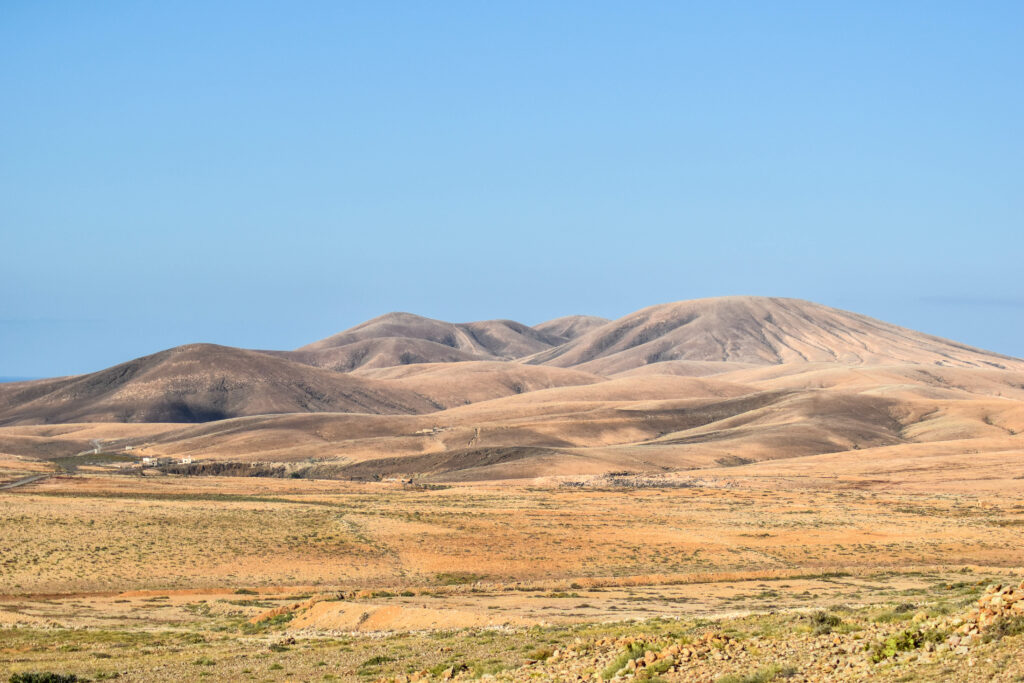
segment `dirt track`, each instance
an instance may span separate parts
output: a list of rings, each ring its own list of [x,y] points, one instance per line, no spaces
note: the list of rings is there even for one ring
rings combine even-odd
[[[0,490],[4,490],[11,489],[36,482],[52,476],[51,472],[46,474],[33,475],[15,481],[0,485]]]

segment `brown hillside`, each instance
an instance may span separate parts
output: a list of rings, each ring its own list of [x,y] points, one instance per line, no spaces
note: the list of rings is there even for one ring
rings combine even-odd
[[[571,315],[549,320],[532,327],[537,331],[566,341],[574,339],[611,322],[607,319],[595,316],[581,315]]]
[[[757,297],[725,297],[664,304],[647,308],[596,329],[568,343],[525,359],[527,363],[570,367],[605,375],[664,361],[684,360],[741,362],[766,365],[799,362],[829,362],[847,365],[905,363],[950,366],[1024,369],[1024,361],[981,350],[856,314],[801,300]]]
[[[366,339],[335,347],[270,353],[301,363],[325,368],[339,372],[348,372],[365,368],[370,369],[426,363],[452,363],[481,360],[494,360],[493,356],[489,354],[458,349],[429,340],[405,337]]]
[[[381,380],[388,380],[389,384],[416,392],[447,408],[558,387],[593,384],[603,382],[604,378],[575,370],[495,361],[477,361],[475,362],[422,364],[357,370],[356,375]]]
[[[436,410],[436,406],[413,392],[370,380],[322,370],[258,352],[206,344],[197,344],[173,348],[88,375],[0,386],[0,424],[78,422],[204,422],[246,415],[301,412],[415,413]]]
[[[856,460],[862,450],[881,447],[897,449],[925,443],[952,453],[1001,452],[1024,446],[1024,400],[1007,396],[981,394],[931,395],[927,379],[900,368],[866,369],[852,367],[829,379],[826,386],[775,385],[777,379],[818,375],[793,371],[761,380],[746,370],[705,379],[660,375],[618,378],[607,382],[539,390],[422,415],[312,414],[265,415],[238,418],[185,427],[151,425],[152,432],[123,432],[124,425],[97,425],[88,431],[89,438],[124,439],[144,447],[141,452],[232,462],[285,462],[320,461],[307,476],[331,477],[359,471],[360,478],[378,464],[385,473],[444,479],[511,479],[621,471],[660,473],[724,465],[744,467],[745,463],[844,452]],[[81,450],[85,435],[78,427],[0,427],[0,451],[48,458]],[[1001,371],[951,368],[962,385],[980,393]],[[747,385],[720,379],[747,377]],[[347,466],[366,461],[378,461],[356,469]]]
[[[476,343],[498,358],[507,359],[520,358],[563,343],[564,339],[514,321],[506,320],[490,320],[460,324],[456,326],[470,334]]]
[[[772,366],[754,366],[716,375],[717,379],[773,390],[835,389],[891,396],[944,398],[969,400],[984,397],[1024,400],[1024,371],[1000,370],[989,368],[968,368],[928,365],[883,365],[845,366],[828,363],[809,363]]]
[[[509,360],[533,354],[564,342],[563,338],[506,319],[455,324],[406,313],[391,313],[366,322],[343,332],[300,348],[291,356],[298,361],[347,371],[360,367],[381,367],[429,362],[454,362],[466,360]]]
[[[229,469],[243,463],[289,463],[290,473],[316,478],[406,475],[435,480],[517,479],[620,471],[666,473],[696,468],[745,467],[764,460],[799,459],[831,453],[888,452],[926,443],[950,453],[1005,453],[1024,446],[1024,362],[823,306],[795,300],[731,297],[656,306],[593,328],[572,340],[517,360],[499,360],[554,342],[556,331],[571,334],[572,321],[537,331],[505,320],[455,325],[404,314],[385,316],[297,352],[273,354],[212,346],[180,347],[87,376],[0,385],[0,435],[0,454],[55,459],[82,451],[90,439],[137,447],[135,453],[188,456]],[[295,363],[287,357],[310,353],[307,363],[333,358],[346,373]],[[95,426],[18,426],[60,421],[96,421]],[[201,425],[135,424],[128,432],[120,422],[206,422]],[[445,362],[423,362],[439,354]]]
[[[663,361],[634,368],[610,374],[614,377],[636,377],[652,375],[670,375],[690,377],[702,377],[730,373],[749,368],[764,368],[765,366],[759,364],[722,361],[693,361],[679,360],[677,361]]]

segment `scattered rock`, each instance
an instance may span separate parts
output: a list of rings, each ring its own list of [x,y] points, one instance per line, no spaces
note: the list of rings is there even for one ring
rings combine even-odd
[[[986,629],[1003,618],[1024,614],[1024,581],[1018,586],[990,586],[975,607],[963,614],[932,618],[924,611],[917,612],[906,629],[899,625],[871,624],[855,633],[797,634],[783,640],[759,637],[739,639],[712,628],[692,640],[669,640],[643,635],[601,638],[589,643],[577,638],[571,647],[558,648],[546,660],[528,660],[520,668],[503,671],[489,678],[500,681],[595,681],[645,679],[656,675],[671,681],[713,681],[725,675],[746,676],[768,665],[785,666],[785,678],[806,683],[874,679],[885,667],[898,663],[907,667],[919,666],[954,655],[963,665],[972,666],[970,654],[984,639]],[[404,683],[420,680],[469,680],[472,672],[452,667],[433,679],[425,672],[385,680]],[[878,659],[877,653],[890,643],[891,652]],[[614,673],[608,672],[612,665],[619,668]],[[631,657],[623,662],[624,653]]]

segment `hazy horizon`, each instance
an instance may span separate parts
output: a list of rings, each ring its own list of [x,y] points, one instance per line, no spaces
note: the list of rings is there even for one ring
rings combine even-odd
[[[1024,295],[1018,257],[1024,247],[1024,93],[1018,84],[1024,61],[1024,4],[862,3],[841,6],[808,3],[479,5],[471,3],[364,5],[314,2],[295,7],[187,2],[165,7],[114,2],[101,5],[6,5],[0,23],[0,82],[6,95],[0,119],[0,217],[4,262],[0,277],[0,374],[35,378],[89,372],[182,343],[207,342],[251,348],[292,349],[396,309],[455,322],[505,317],[530,324],[573,313],[615,318],[656,303],[734,294],[793,297],[823,303],[1007,355],[1024,356]]]

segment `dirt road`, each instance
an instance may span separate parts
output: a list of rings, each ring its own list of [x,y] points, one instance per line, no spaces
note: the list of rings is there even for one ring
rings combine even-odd
[[[44,473],[27,477],[4,484],[0,485],[0,490],[11,489],[24,485],[30,484],[50,477],[54,473]]]

